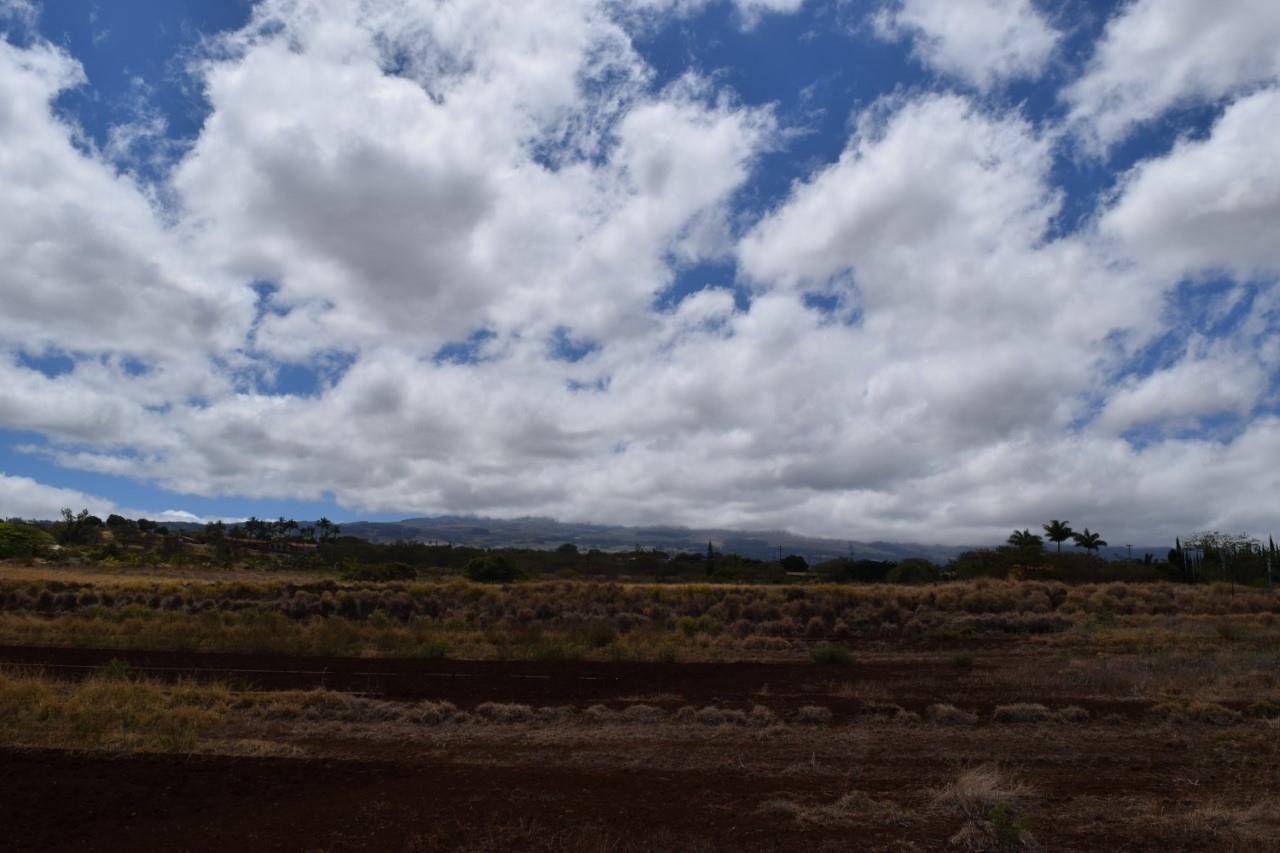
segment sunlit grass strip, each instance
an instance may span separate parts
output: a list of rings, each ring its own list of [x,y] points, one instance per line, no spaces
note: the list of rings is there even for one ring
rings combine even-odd
[[[185,684],[169,685],[102,674],[77,682],[59,682],[36,675],[0,672],[0,743],[11,746],[46,747],[180,752],[193,750],[201,736],[220,721],[231,703],[233,694],[226,686],[214,684]]]

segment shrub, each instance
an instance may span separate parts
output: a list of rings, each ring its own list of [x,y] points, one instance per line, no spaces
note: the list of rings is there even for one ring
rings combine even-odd
[[[414,568],[404,563],[370,564],[353,563],[343,567],[340,573],[341,578],[349,581],[372,582],[385,582],[411,580],[416,579],[416,572]]]
[[[928,560],[917,558],[909,558],[898,563],[887,575],[886,582],[896,584],[910,584],[936,582],[940,576],[938,568]]]
[[[471,580],[482,583],[507,583],[525,579],[527,575],[509,558],[500,554],[487,554],[470,559],[465,568],[466,576]]]

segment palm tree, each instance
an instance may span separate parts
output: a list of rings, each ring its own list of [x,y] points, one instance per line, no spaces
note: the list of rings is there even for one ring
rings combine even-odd
[[[1100,537],[1098,533],[1091,532],[1086,526],[1081,533],[1073,533],[1073,540],[1076,545],[1085,549],[1091,553],[1103,547],[1107,546],[1108,543]]]
[[[1043,548],[1043,540],[1041,536],[1031,533],[1028,528],[1020,531],[1016,530],[1008,537],[1007,544],[1020,549],[1034,549],[1038,551]]]
[[[1057,550],[1060,554],[1062,541],[1063,542],[1073,537],[1074,532],[1070,527],[1068,522],[1054,519],[1042,526],[1049,540],[1057,543]]]

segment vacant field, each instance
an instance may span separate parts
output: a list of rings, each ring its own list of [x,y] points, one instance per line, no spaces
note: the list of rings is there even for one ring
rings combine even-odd
[[[0,572],[0,815],[13,850],[302,850],[1280,850],[1280,598],[1268,591],[1221,588],[981,582],[914,587],[730,587],[555,583],[491,587],[463,584],[345,584],[263,579],[75,577]]]

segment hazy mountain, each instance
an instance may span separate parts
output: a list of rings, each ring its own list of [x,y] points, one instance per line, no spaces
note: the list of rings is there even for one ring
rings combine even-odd
[[[851,554],[859,559],[896,560],[914,556],[943,561],[969,547],[881,542],[859,542],[798,536],[784,531],[740,531],[724,529],[693,529],[671,526],[632,527],[568,523],[533,517],[508,520],[455,516],[407,519],[397,522],[349,522],[342,525],[342,533],[378,542],[401,540],[436,541],[476,547],[508,547],[553,548],[565,543],[576,544],[580,549],[621,550],[703,551],[710,541],[718,551],[762,559],[776,558],[779,554],[798,554],[813,562]]]

